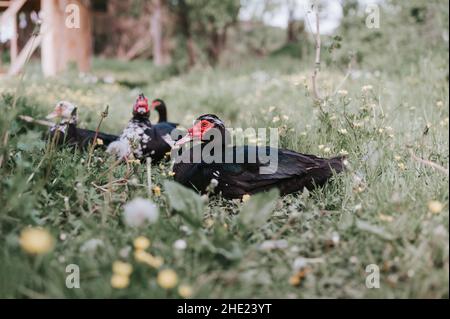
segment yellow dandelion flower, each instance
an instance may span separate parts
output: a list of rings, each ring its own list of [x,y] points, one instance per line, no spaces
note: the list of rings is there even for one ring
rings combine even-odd
[[[144,250],[151,246],[150,245],[151,243],[149,239],[143,236],[138,236],[133,242],[133,244],[136,250]]]
[[[434,200],[433,200],[428,203],[428,208],[429,212],[436,214],[440,214],[443,209],[443,204],[441,202]]]
[[[318,144],[318,149],[321,150],[325,148],[325,145],[321,144],[319,146]]]
[[[293,286],[299,286],[301,282],[301,278],[299,276],[295,275],[294,275],[289,278],[289,284]]]
[[[398,155],[395,155],[394,157],[395,161],[400,161],[402,157]]]
[[[99,138],[97,138],[96,143],[98,145],[104,145],[103,140]]]
[[[403,171],[407,168],[406,167],[404,163],[401,162],[397,164],[399,169]]]
[[[133,160],[128,160],[127,163],[132,164],[140,165],[141,163],[139,159],[135,159]]]
[[[129,286],[129,277],[124,275],[117,274],[113,274],[113,275],[110,282],[112,287],[116,289],[123,289]]]
[[[175,172],[171,171],[169,171],[168,174],[168,176],[172,177],[175,176]]]
[[[153,186],[153,191],[154,195],[159,197],[160,195],[161,197],[161,188],[159,186],[155,186],[154,188]]]
[[[20,244],[23,250],[30,254],[38,255],[47,253],[53,249],[54,243],[53,237],[49,233],[49,232],[43,229],[37,228],[27,228],[22,231],[20,237]]]
[[[133,270],[133,268],[131,264],[120,261],[115,261],[113,264],[112,269],[114,273],[114,274],[128,277],[132,272]]]
[[[324,150],[324,153],[330,153],[331,151],[332,150],[328,147],[324,148],[323,152]]]
[[[136,250],[134,254],[135,259],[139,262],[145,263],[151,267],[155,268],[159,268],[163,265],[164,261],[161,257],[155,257],[148,253],[143,250]]]
[[[297,273],[290,277],[289,282],[291,285],[295,286],[299,286],[301,282],[301,281],[310,271],[310,269],[309,268],[305,268],[301,270],[297,272]]]
[[[207,218],[204,222],[206,228],[209,228],[213,226],[214,224],[214,220],[211,218]]]
[[[246,201],[250,200],[251,196],[248,194],[244,194],[242,197],[242,202],[248,202]]]
[[[175,271],[174,271],[170,269],[164,269],[159,272],[157,278],[157,282],[159,286],[165,289],[171,289],[175,287],[177,285],[178,281],[178,277]]]
[[[184,284],[183,284],[178,287],[178,293],[181,297],[186,298],[190,298],[193,294],[193,290],[191,286]]]
[[[379,216],[379,217],[381,221],[391,222],[395,219],[391,216],[380,213]]]

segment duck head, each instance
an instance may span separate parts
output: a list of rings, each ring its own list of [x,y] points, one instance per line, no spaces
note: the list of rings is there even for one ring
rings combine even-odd
[[[222,120],[215,115],[211,114],[205,114],[196,119],[192,128],[188,129],[188,133],[184,137],[177,141],[176,145],[180,146],[188,142],[197,140],[203,142],[211,141],[211,136],[216,136],[217,133],[222,142],[225,141],[226,133],[226,129],[224,124]]]
[[[154,99],[151,104],[152,111],[153,110],[154,110],[158,111],[166,108],[165,102],[161,99],[157,98],[159,99]]]
[[[159,122],[166,122],[167,120],[167,111],[165,102],[161,99],[156,99],[152,101],[151,106],[152,110],[156,111],[159,115]]]
[[[74,125],[77,121],[77,107],[73,104],[71,102],[65,101],[61,101],[56,104],[56,105],[52,113],[51,113],[45,118],[50,119],[56,119],[60,121],[62,123],[67,122],[74,123]]]
[[[140,94],[137,98],[136,101],[133,106],[133,116],[148,118],[150,115],[150,109],[148,101],[148,97],[147,99],[144,94]]]

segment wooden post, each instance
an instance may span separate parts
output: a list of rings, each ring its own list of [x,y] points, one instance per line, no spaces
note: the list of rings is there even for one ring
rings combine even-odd
[[[15,13],[11,16],[10,21],[13,23],[11,24],[12,30],[12,35],[10,41],[10,52],[11,64],[14,64],[17,58],[18,54],[18,39],[17,20],[17,14]]]
[[[43,36],[41,48],[42,58],[42,68],[45,76],[53,76],[66,69],[70,62],[75,62],[81,72],[86,72],[90,71],[92,50],[92,33],[91,16],[89,8],[81,0],[41,0],[41,10],[43,14],[43,23],[42,30]],[[75,5],[77,10],[71,12],[69,5]],[[77,27],[75,21],[80,21]],[[77,18],[72,21],[73,15]]]

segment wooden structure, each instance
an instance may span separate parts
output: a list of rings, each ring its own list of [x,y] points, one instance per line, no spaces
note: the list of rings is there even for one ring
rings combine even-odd
[[[4,10],[0,17],[0,29],[7,28],[11,32],[10,47],[11,64],[8,73],[13,76],[20,73],[28,57],[34,53],[41,46],[41,63],[44,76],[53,76],[66,69],[70,63],[75,63],[80,71],[85,72],[90,71],[92,51],[92,26],[89,0],[11,0],[9,1],[0,1],[0,9]],[[18,40],[17,15],[24,10],[26,14],[26,6],[32,4],[36,6],[36,2],[41,14],[42,22],[40,33],[34,36],[29,35],[29,39],[19,51]]]

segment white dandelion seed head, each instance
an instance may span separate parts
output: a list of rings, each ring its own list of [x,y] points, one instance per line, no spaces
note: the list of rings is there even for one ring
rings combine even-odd
[[[173,245],[173,248],[177,250],[185,250],[187,248],[187,244],[185,240],[183,239],[179,239],[175,241]]]
[[[127,139],[121,139],[121,140],[113,142],[108,146],[107,151],[109,154],[114,155],[118,158],[122,159],[128,156],[131,152],[131,148],[129,143]]]
[[[92,238],[83,243],[81,247],[80,248],[80,252],[83,253],[90,253],[94,252],[100,247],[104,245],[104,243],[101,239],[93,238]]]
[[[123,217],[126,224],[131,227],[137,227],[141,226],[147,222],[150,223],[155,223],[158,219],[159,215],[159,211],[157,206],[149,200],[141,198],[136,198],[124,205],[124,213]]]

